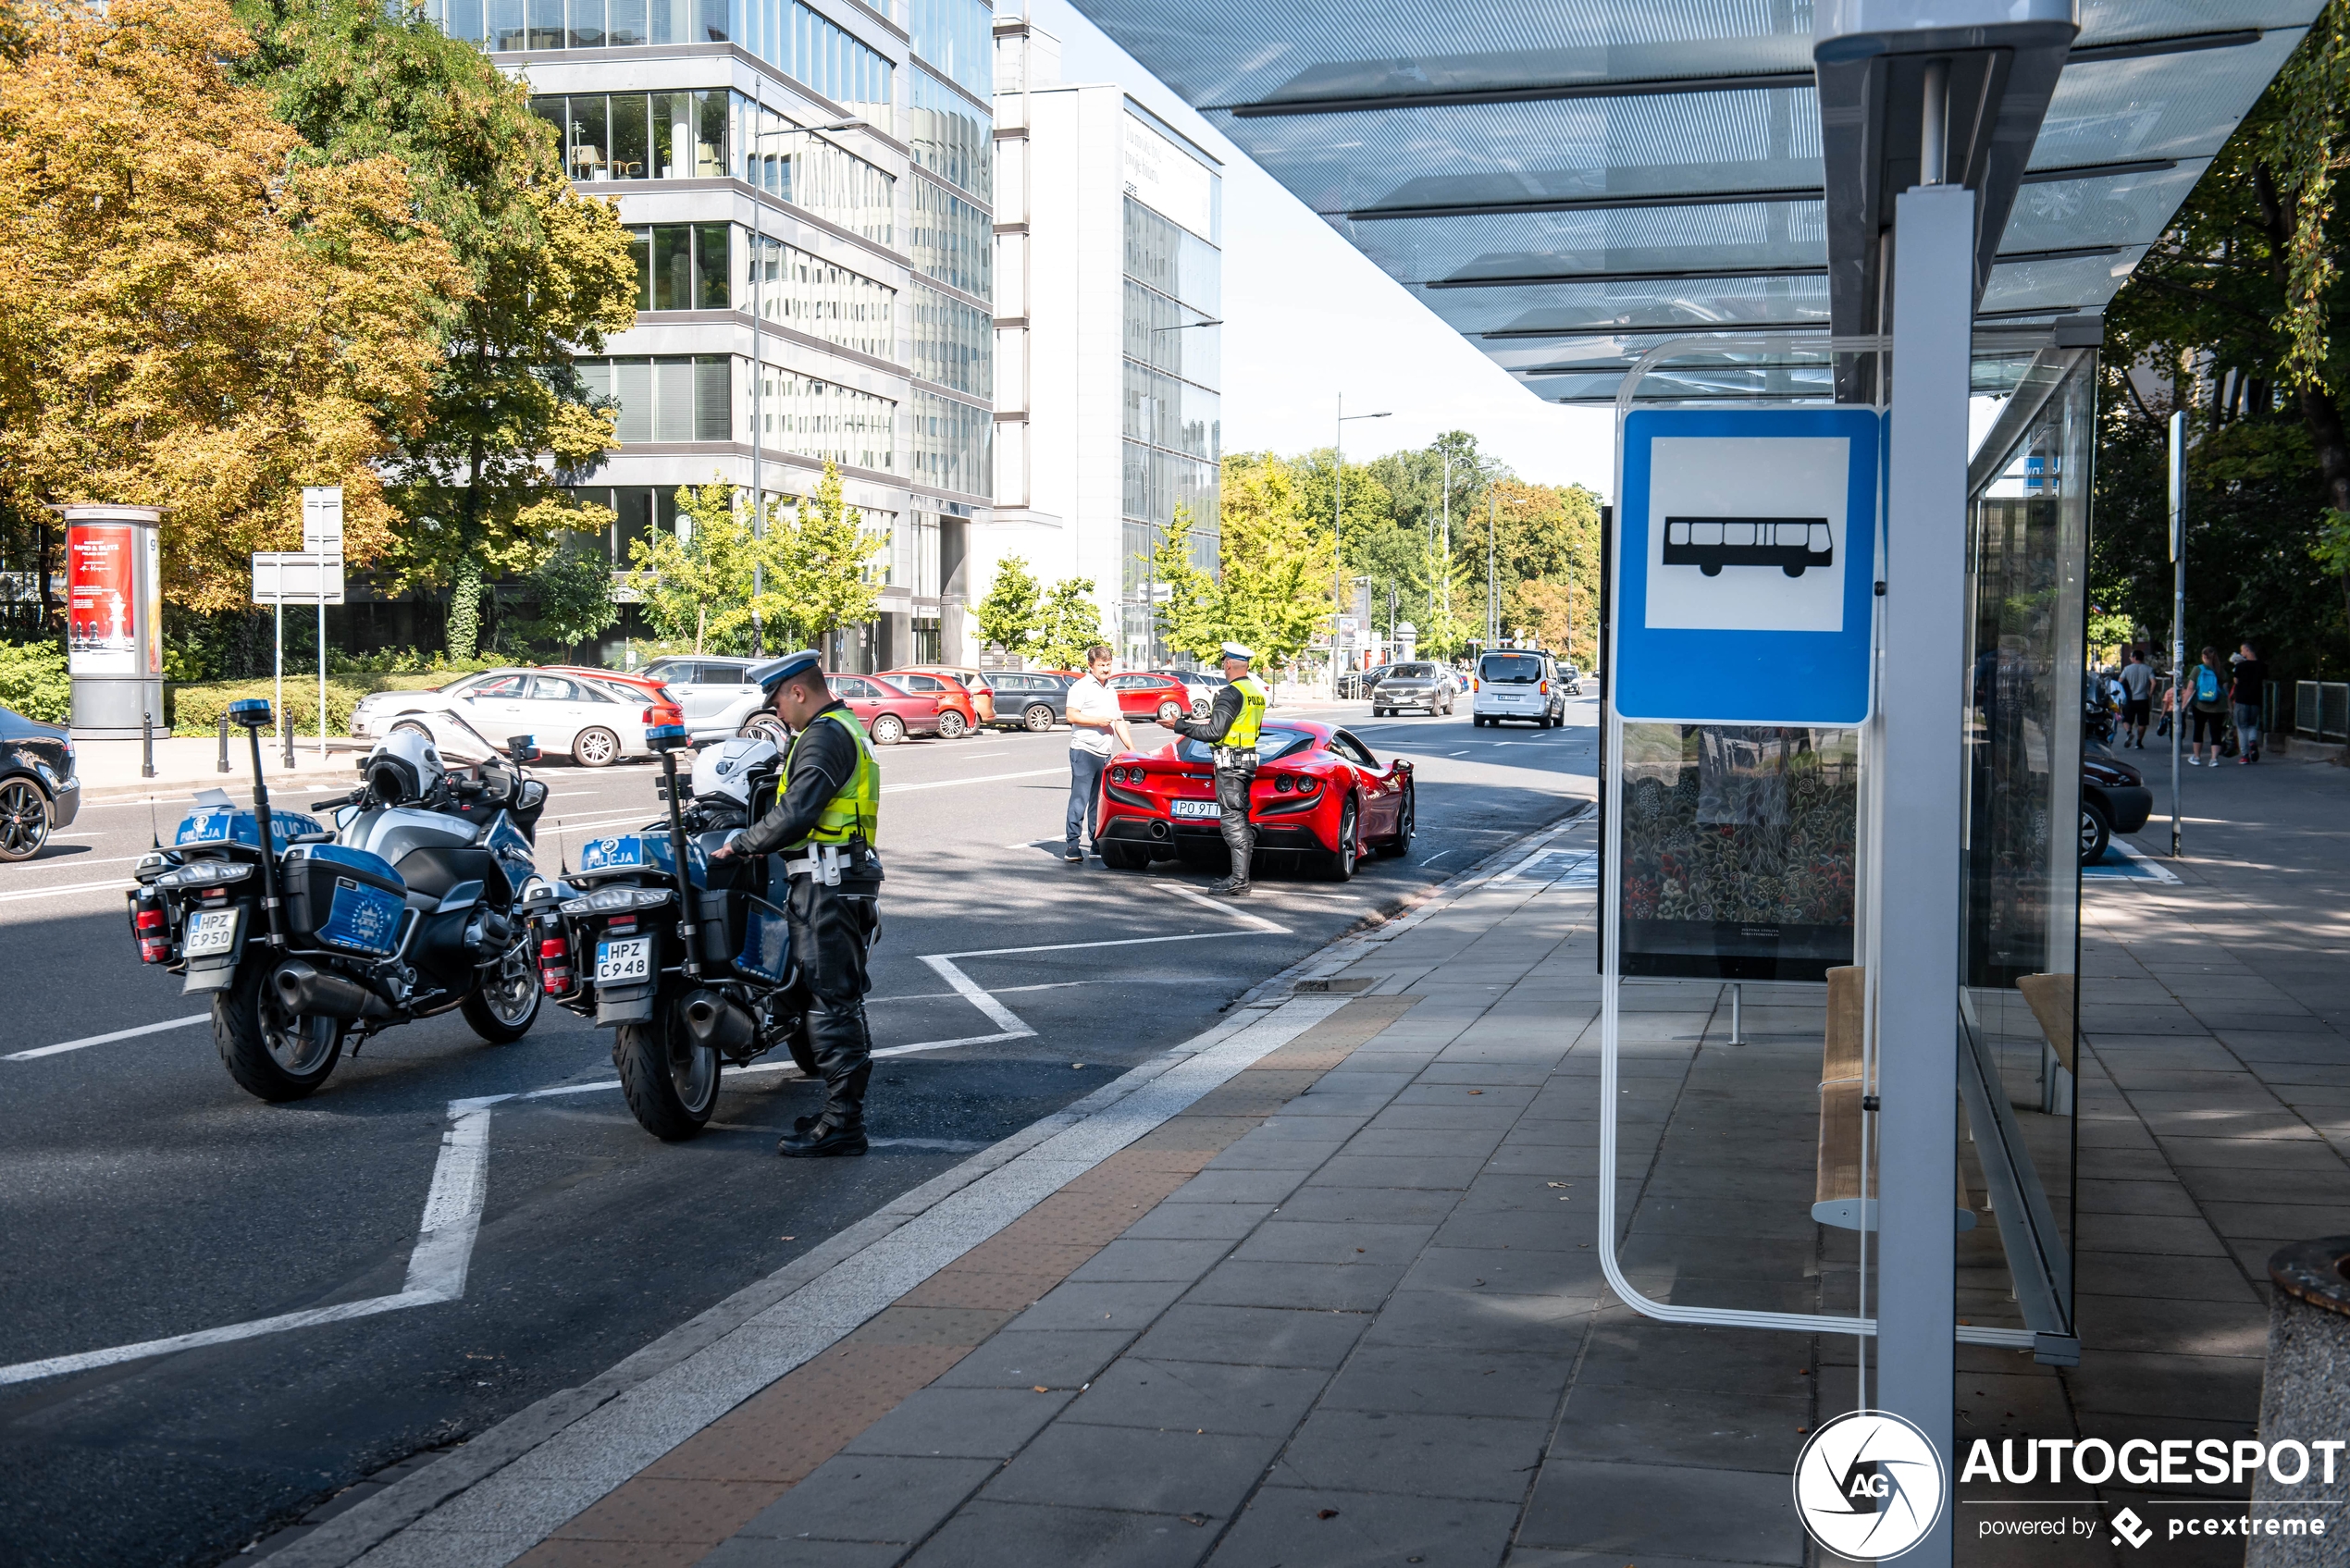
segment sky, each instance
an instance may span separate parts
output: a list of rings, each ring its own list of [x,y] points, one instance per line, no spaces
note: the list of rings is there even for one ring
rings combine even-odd
[[[1350,421],[1344,430],[1350,462],[1426,445],[1444,430],[1467,429],[1525,480],[1554,484],[1580,483],[1605,495],[1613,489],[1612,414],[1604,409],[1567,408],[1538,401],[1340,237],[1063,0],[1032,0],[1032,22],[1060,39],[1063,81],[1113,81],[1224,162],[1223,213],[1222,442],[1226,453],[1267,449],[1293,453],[1331,445],[1341,395],[1349,414],[1388,413],[1386,419]]]

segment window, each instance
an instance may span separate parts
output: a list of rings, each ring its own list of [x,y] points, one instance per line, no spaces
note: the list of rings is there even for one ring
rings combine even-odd
[[[895,401],[847,386],[803,376],[773,364],[764,366],[758,415],[761,446],[872,470],[889,471],[895,468]]]
[[[846,699],[872,699],[878,695],[872,684],[858,677],[836,674],[831,677],[829,683],[835,696]]]
[[[748,684],[743,667],[721,664],[703,663],[698,666],[697,684],[707,685],[739,685]]]
[[[586,182],[724,178],[730,171],[730,93],[722,89],[670,93],[544,96],[532,99],[532,111],[556,127],[563,138],[563,165],[573,180]]]
[[[979,496],[991,495],[993,414],[988,410],[919,390],[913,394],[913,452],[910,473],[915,479],[946,489]]]
[[[983,0],[913,0],[910,33],[913,52],[982,100],[993,97],[993,10]]]
[[[918,175],[913,179],[911,230],[909,247],[918,271],[962,291],[984,299],[992,296],[993,219],[987,212],[955,195],[948,188]]]
[[[932,676],[918,674],[901,674],[895,677],[897,684],[909,691],[925,692],[944,692],[946,688],[942,682]]]
[[[936,515],[916,512],[895,540],[897,559],[893,583],[909,589],[913,595],[922,598],[937,598],[941,591],[941,528]]]
[[[736,0],[741,8],[742,42],[750,52],[885,131],[895,134],[891,61],[798,0]]]
[[[1329,748],[1349,761],[1363,767],[1378,767],[1372,755],[1363,744],[1350,734],[1341,731],[1334,733]]]
[[[910,145],[917,163],[983,201],[991,200],[993,118],[918,64],[909,72]]]
[[[424,14],[451,36],[497,51],[528,49],[537,51],[665,43],[727,42],[729,37],[729,0],[424,0]]]
[[[641,311],[720,310],[730,308],[731,227],[724,224],[651,226],[633,230],[632,253],[641,271],[637,308]]]
[[[523,696],[527,677],[517,675],[510,675],[484,681],[458,694],[469,699],[485,698],[517,698]]]
[[[583,359],[575,363],[582,381],[593,396],[613,400],[618,413],[617,439],[622,443],[712,441],[732,440],[732,359],[728,355]]]
[[[992,396],[992,357],[995,331],[992,314],[919,283],[913,290],[912,375],[977,397]]]
[[[573,683],[561,679],[542,676],[532,680],[529,696],[531,700],[567,702],[577,699]]]
[[[852,270],[777,241],[746,237],[759,259],[752,264],[752,289],[745,301],[764,318],[874,357],[895,359],[897,349],[894,316],[897,290]]]

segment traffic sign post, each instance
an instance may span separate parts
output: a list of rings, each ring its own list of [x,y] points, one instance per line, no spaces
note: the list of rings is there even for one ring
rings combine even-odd
[[[293,759],[293,729],[285,713],[283,692],[283,608],[287,603],[317,605],[318,711],[320,756],[326,756],[327,729],[325,605],[344,603],[343,560],[338,551],[256,552],[252,557],[254,603],[276,606],[276,692],[285,759],[290,766]],[[332,489],[331,531],[327,526],[328,508],[319,508],[315,533],[310,489],[304,492],[305,538],[341,540],[340,488]]]

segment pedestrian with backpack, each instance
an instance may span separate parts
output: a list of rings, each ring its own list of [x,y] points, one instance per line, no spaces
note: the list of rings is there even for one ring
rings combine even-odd
[[[2203,648],[2200,661],[2187,677],[2192,727],[2190,765],[2216,767],[2220,763],[2228,717],[2228,688],[2215,648]],[[2203,759],[2201,748],[2208,738],[2212,749],[2208,762]]]

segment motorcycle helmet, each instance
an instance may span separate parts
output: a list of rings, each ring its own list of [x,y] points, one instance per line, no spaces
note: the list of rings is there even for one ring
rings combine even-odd
[[[418,803],[430,796],[445,778],[446,769],[439,751],[427,737],[409,731],[396,731],[380,742],[368,755],[361,770],[369,789],[384,806]]]
[[[700,751],[695,759],[691,782],[695,797],[700,801],[720,797],[731,800],[747,812],[749,805],[749,777],[752,772],[770,764],[779,752],[771,741],[757,736],[736,736]]]

